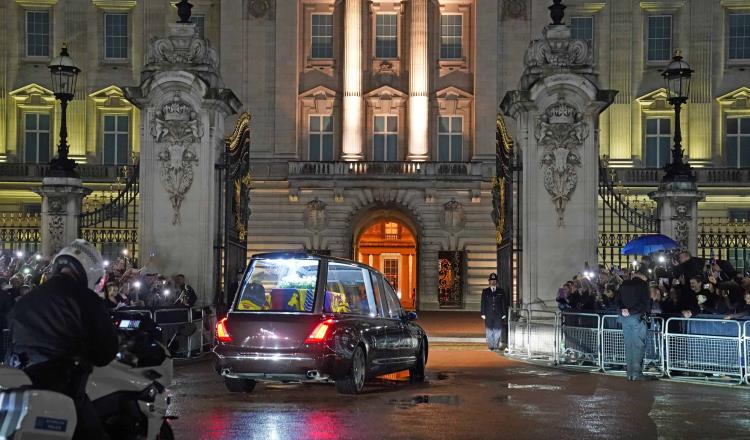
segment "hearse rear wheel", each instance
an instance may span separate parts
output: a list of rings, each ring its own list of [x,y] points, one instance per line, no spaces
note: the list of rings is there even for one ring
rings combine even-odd
[[[337,392],[341,394],[358,394],[363,390],[366,374],[366,370],[365,353],[361,346],[357,346],[352,356],[352,364],[349,374],[343,378],[335,381]]]
[[[410,381],[414,383],[420,383],[425,381],[425,373],[426,355],[426,351],[424,345],[420,344],[420,348],[418,354],[417,362],[413,367],[409,369]]]
[[[238,392],[249,393],[253,391],[256,385],[256,381],[249,379],[240,379],[236,378],[224,377],[225,386],[229,392]]]

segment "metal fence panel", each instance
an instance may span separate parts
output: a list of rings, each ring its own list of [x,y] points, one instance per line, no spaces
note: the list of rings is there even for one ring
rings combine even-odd
[[[580,366],[588,368],[594,366],[598,369],[600,366],[600,339],[599,334],[601,318],[598,314],[576,313],[564,313],[561,314],[558,350],[558,361],[562,364],[572,366]]]
[[[526,339],[527,355],[529,359],[542,360],[557,362],[557,347],[559,323],[559,313],[553,311],[529,310],[529,319],[527,328]]]
[[[515,319],[508,319],[508,342],[507,351],[509,355],[518,356],[524,356],[528,354],[528,348],[526,343],[528,330],[529,318],[529,314],[528,310],[518,310],[514,312],[515,314]]]
[[[744,364],[745,370],[745,383],[750,384],[750,320],[744,322],[744,342],[745,360]]]
[[[665,360],[666,372],[671,378],[677,371],[681,374],[700,374],[703,381],[719,381],[726,382],[727,378],[737,378],[738,384],[744,380],[742,360],[742,330],[739,321],[690,318],[670,318],[666,323],[665,346],[666,353]],[[723,328],[722,334],[730,333],[734,336],[723,336],[696,334],[692,334],[690,328],[693,323],[705,322],[716,326],[720,321]],[[687,379],[697,379],[691,376],[683,376]]]
[[[602,352],[601,367],[604,372],[625,372],[625,349],[622,328],[617,315],[607,315],[602,317],[601,326],[601,346]],[[648,329],[646,351],[644,361],[644,374],[650,374],[655,373],[663,376],[664,368],[663,343],[662,345],[664,323],[663,318],[653,317]]]

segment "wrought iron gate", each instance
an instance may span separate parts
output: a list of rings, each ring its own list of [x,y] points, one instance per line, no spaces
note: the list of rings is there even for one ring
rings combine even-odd
[[[622,247],[629,241],[643,234],[659,233],[659,220],[655,215],[642,212],[630,205],[628,200],[619,193],[616,189],[605,162],[600,160],[599,167],[599,214],[598,263],[610,266],[626,267],[628,263],[628,257],[620,254]]]
[[[233,296],[235,292],[229,292],[236,273],[244,269],[247,261],[247,223],[250,213],[249,203],[250,199],[249,193],[251,181],[249,158],[250,137],[249,125],[251,118],[250,114],[246,112],[241,114],[236,124],[234,132],[227,138],[224,159],[224,177],[220,186],[223,196],[223,206],[220,211],[223,215],[223,239],[219,251],[219,262],[217,266],[221,272],[217,278],[219,284],[217,291],[225,292],[225,302]]]
[[[139,257],[138,234],[139,164],[137,160],[133,165],[122,166],[118,180],[125,182],[123,188],[99,206],[89,211],[82,212],[79,217],[79,236],[95,245],[100,251],[105,259],[113,260],[123,255],[136,265]]]
[[[493,181],[493,205],[492,218],[496,228],[497,262],[497,271],[500,287],[511,294],[513,306],[518,306],[520,301],[519,288],[519,281],[522,249],[521,242],[521,186],[522,182],[521,173],[522,169],[519,157],[514,150],[514,143],[507,130],[503,117],[499,114],[496,121],[496,175]]]

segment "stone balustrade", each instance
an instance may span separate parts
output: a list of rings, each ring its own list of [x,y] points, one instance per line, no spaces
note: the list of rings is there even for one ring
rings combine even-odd
[[[49,164],[29,163],[17,162],[19,163],[5,162],[0,164],[0,179],[7,181],[40,181],[46,174]],[[123,166],[94,164],[78,164],[77,169],[82,180],[87,181],[109,182],[114,181],[123,176]]]
[[[712,186],[727,185],[746,185],[750,184],[750,169],[746,168],[694,168],[694,173],[696,177],[696,182],[699,186],[704,185]],[[662,169],[656,168],[609,168],[608,172],[612,174],[614,182],[620,182],[627,186],[655,186],[659,184],[664,173]]]
[[[309,178],[328,178],[332,176],[363,177],[370,179],[383,178],[381,179],[449,176],[453,178],[459,178],[463,176],[472,179],[490,177],[494,171],[494,166],[462,162],[423,162],[407,161],[401,162],[343,161],[318,162],[314,161],[297,161],[288,163],[288,174],[290,178],[298,177]]]

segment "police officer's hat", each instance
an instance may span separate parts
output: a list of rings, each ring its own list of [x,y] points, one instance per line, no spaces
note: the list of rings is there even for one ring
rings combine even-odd
[[[488,280],[490,281],[495,280],[495,281],[497,280],[497,276],[494,272],[490,274]]]

